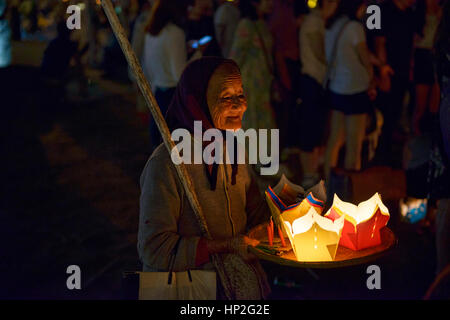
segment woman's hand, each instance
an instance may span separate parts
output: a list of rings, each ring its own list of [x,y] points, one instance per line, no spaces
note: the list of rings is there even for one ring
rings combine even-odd
[[[224,240],[207,240],[207,246],[209,253],[232,253],[240,255],[245,261],[254,259],[254,256],[248,252],[248,246],[256,246],[260,243],[258,240],[244,236],[238,236],[233,238]]]
[[[369,99],[374,102],[377,96],[376,81],[372,80],[369,86],[369,88],[367,92],[369,97]]]
[[[391,89],[391,76],[394,75],[394,72],[392,68],[388,65],[385,65],[381,67],[380,72],[380,82],[379,87],[381,91],[385,92],[389,92]]]

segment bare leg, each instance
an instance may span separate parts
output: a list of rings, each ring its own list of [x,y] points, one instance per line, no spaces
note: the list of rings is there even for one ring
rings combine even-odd
[[[337,164],[339,152],[340,149],[344,143],[345,139],[345,117],[342,112],[333,110],[331,114],[331,121],[330,134],[328,139],[327,146],[325,154],[325,160],[324,165],[325,177],[327,181],[329,177],[331,168],[335,167]]]
[[[301,162],[304,175],[310,175],[315,174],[317,173],[318,163],[319,150],[320,149],[316,148],[313,151],[309,152],[301,151],[300,156],[300,162]]]
[[[300,156],[300,160],[302,167],[303,173],[303,177],[302,186],[306,188],[307,187],[312,184],[312,185],[316,183],[319,177],[318,172],[319,152],[319,148],[315,148],[312,152],[307,152],[301,151]]]
[[[346,146],[345,165],[345,169],[352,170],[361,170],[361,158],[362,144],[364,139],[366,126],[367,116],[366,114],[359,114],[357,115],[351,115],[345,117],[346,132]]]
[[[439,109],[440,99],[440,88],[438,83],[436,82],[431,88],[431,90],[429,100],[429,108],[430,112],[434,114],[438,113]]]

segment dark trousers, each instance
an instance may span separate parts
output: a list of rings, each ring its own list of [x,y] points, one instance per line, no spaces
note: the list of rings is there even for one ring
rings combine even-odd
[[[390,92],[386,93],[380,92],[378,99],[377,104],[384,117],[384,122],[377,152],[380,160],[386,165],[393,165],[396,160],[393,155],[393,135],[395,131],[399,126],[400,119],[402,112],[403,104],[403,100],[409,87],[409,81],[407,76],[394,76],[392,79]]]
[[[160,108],[162,115],[165,116],[172,99],[173,95],[175,91],[175,88],[157,88],[155,92],[155,98]],[[151,154],[161,142],[162,144],[162,138],[160,134],[159,130],[152,116],[149,123],[150,143]]]
[[[291,89],[289,91],[285,101],[283,101],[281,120],[279,124],[280,134],[282,143],[281,147],[298,147],[298,142],[296,137],[298,126],[297,119],[298,121],[298,107],[297,102],[300,95],[300,83],[301,73],[300,75],[301,66],[300,62],[286,58],[285,61],[291,82]]]

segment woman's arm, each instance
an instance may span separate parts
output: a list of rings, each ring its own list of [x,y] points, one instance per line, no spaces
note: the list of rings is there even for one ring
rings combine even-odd
[[[178,81],[179,80],[184,69],[188,63],[194,60],[201,58],[203,52],[206,46],[200,46],[194,53],[188,61],[187,47],[185,35],[184,31],[177,27],[172,30],[169,43],[169,47],[167,51],[168,56],[171,66],[172,77]]]
[[[386,38],[385,36],[377,36],[375,39],[375,48],[377,60],[379,61],[379,66],[380,86],[380,90],[386,92],[390,91],[391,87],[391,77],[394,73],[393,69],[387,64]]]
[[[216,253],[233,253],[238,254],[245,259],[252,259],[253,257],[249,255],[247,250],[248,246],[255,246],[259,244],[258,240],[250,238],[246,236],[241,235],[230,239],[216,240],[207,240],[203,238],[199,242],[196,259],[197,266],[209,261],[209,254]],[[252,172],[246,167],[250,179],[250,183],[246,190],[246,206],[247,222],[246,231],[248,231],[261,223],[268,222],[270,218],[270,210],[265,200],[260,193],[255,179],[252,175]]]
[[[306,45],[311,47],[313,53],[318,61],[322,62],[324,66],[327,64],[325,54],[325,46],[323,34],[317,31],[318,32],[311,32],[306,34],[306,39],[307,37],[308,42]]]
[[[176,173],[169,156],[162,155],[162,152],[168,152],[164,149],[157,149],[150,159],[147,163],[141,176],[140,217],[139,221],[138,242],[138,252],[140,258],[145,265],[153,269],[162,270],[168,270],[170,255],[176,243],[180,237],[178,226],[179,216],[183,209],[183,190],[177,179]],[[174,265],[174,271],[180,271],[195,268],[196,264],[195,260],[197,247],[200,237],[181,237]]]
[[[370,81],[372,82],[374,78],[373,66],[371,61],[370,54],[369,50],[367,46],[367,43],[365,41],[360,43],[357,46],[357,51],[361,62],[365,68],[369,76]]]
[[[375,100],[375,99],[377,95],[376,87],[376,83],[374,75],[373,65],[371,59],[371,55],[366,42],[365,41],[358,44],[357,47],[358,54],[361,62],[367,71],[369,76],[370,81],[369,83],[368,94],[371,100]]]

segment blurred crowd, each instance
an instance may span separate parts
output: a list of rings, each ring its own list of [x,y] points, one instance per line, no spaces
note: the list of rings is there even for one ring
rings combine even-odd
[[[438,203],[439,210],[447,214],[444,230],[449,228],[450,196],[448,161],[450,155],[448,98],[449,56],[449,4],[442,0],[387,0],[383,1],[339,0],[114,0],[115,8],[149,81],[162,112],[166,111],[184,67],[191,61],[202,56],[221,56],[235,60],[240,67],[248,106],[243,122],[245,128],[263,129],[280,128],[282,161],[295,156],[301,165],[303,187],[312,186],[322,178],[328,179],[334,168],[357,171],[372,165],[382,165],[407,170],[409,196],[420,198],[432,197],[443,200]],[[46,80],[59,88],[63,87],[68,76],[75,76],[83,83],[83,71],[85,67],[101,69],[106,77],[135,82],[98,1],[70,1],[44,0],[0,1],[0,71],[11,63],[11,41],[49,40],[42,64],[42,72]],[[136,85],[137,111],[143,122],[149,123],[151,151],[161,142],[159,134]],[[70,4],[82,5],[82,29],[71,32],[65,27],[66,7]],[[381,7],[381,29],[368,29],[366,7],[375,3]],[[448,259],[448,231],[443,242],[441,268]],[[289,167],[283,165],[281,171],[289,176]]]

